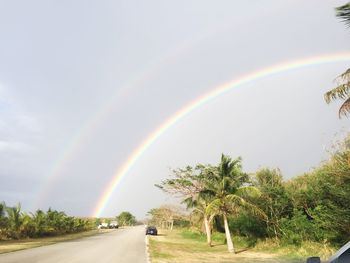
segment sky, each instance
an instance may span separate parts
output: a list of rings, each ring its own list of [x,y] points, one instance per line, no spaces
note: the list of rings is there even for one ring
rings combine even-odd
[[[146,138],[175,113],[204,94],[223,84],[255,71],[288,61],[329,54],[349,53],[350,30],[335,17],[334,8],[347,1],[286,0],[246,1],[160,0],[140,1],[74,0],[10,1],[0,0],[0,200],[11,206],[20,202],[24,211],[51,208],[65,211],[68,215],[91,216],[116,173]],[[349,131],[349,118],[338,119],[339,102],[327,105],[322,95],[335,85],[334,79],[349,67],[350,61],[337,62],[304,67],[265,77],[234,88],[191,111],[160,135],[136,160],[117,185],[100,216],[113,216],[128,210],[141,219],[152,208],[175,201],[153,185],[171,176],[171,169],[202,163],[218,164],[222,153],[242,158],[244,171],[251,173],[262,167],[279,167],[286,180],[309,171],[328,158],[330,149],[335,140],[340,139]]]

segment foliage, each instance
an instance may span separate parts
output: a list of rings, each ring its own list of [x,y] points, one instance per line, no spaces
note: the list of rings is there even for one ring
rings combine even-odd
[[[282,233],[280,224],[280,220],[285,217],[289,217],[293,209],[290,197],[287,192],[283,179],[281,172],[277,169],[273,169],[263,168],[256,172],[254,176],[254,185],[260,190],[261,194],[258,200],[253,200],[259,208],[264,212],[267,217],[265,221],[266,225],[266,230],[261,230],[257,232],[265,232],[269,237],[273,237],[278,238],[282,236]],[[263,225],[260,221],[261,227]]]
[[[199,164],[195,167],[188,166],[183,169],[177,169],[172,171],[172,178],[164,180],[160,184],[156,186],[165,192],[181,198],[182,203],[186,204],[188,209],[192,210],[190,217],[192,226],[202,229],[204,224],[208,245],[211,246],[212,237],[211,236],[212,221],[215,215],[210,215],[207,211],[208,206],[214,196],[204,192],[209,177],[215,172],[216,168],[210,165],[205,165]]]
[[[337,86],[325,93],[324,97],[327,103],[329,103],[334,100],[341,99],[341,100],[345,100],[341,106],[339,110],[339,117],[343,116],[342,115],[346,116],[350,111],[350,96],[349,98],[350,92],[350,68],[349,68],[336,79],[337,83]],[[340,18],[347,26],[350,26],[350,2],[346,4],[336,8],[336,16]]]
[[[350,2],[348,2],[348,3],[336,8],[336,16],[340,18],[346,25],[350,26]]]
[[[186,204],[188,209],[192,209],[192,213],[191,218],[195,220],[197,224],[204,224],[208,245],[211,246],[212,221],[218,216],[222,216],[224,220],[224,227],[229,251],[234,252],[227,219],[228,215],[239,215],[243,208],[255,215],[264,215],[262,210],[247,199],[259,196],[260,192],[257,188],[251,185],[248,175],[242,172],[240,158],[233,160],[228,156],[222,154],[220,163],[216,166],[199,164],[194,168],[188,166],[184,169],[173,170],[173,178],[164,180],[161,184],[156,186],[168,193],[182,198],[182,202]],[[154,219],[157,211],[150,211]]]
[[[276,169],[262,168],[254,174],[248,175],[241,170],[241,162],[240,158],[233,160],[224,154],[218,166],[206,165],[197,165],[202,168],[187,168],[180,171],[188,173],[180,180],[186,179],[186,189],[192,188],[192,193],[186,201],[191,213],[190,217],[193,229],[202,230],[204,220],[207,216],[211,216],[210,243],[215,232],[226,233],[227,244],[229,244],[231,235],[245,237],[250,245],[254,245],[260,239],[274,239],[277,244],[283,244],[287,246],[299,246],[307,242],[316,242],[338,247],[349,241],[350,231],[350,164],[349,160],[350,148],[350,136],[342,143],[338,144],[328,161],[324,161],[319,167],[308,173],[293,178],[287,181],[283,180],[280,170]],[[169,178],[165,186],[170,188],[175,185],[180,186],[173,180]],[[180,188],[176,187],[177,194]]]
[[[217,167],[217,171],[211,174],[206,183],[205,188],[202,192],[207,195],[214,196],[207,208],[207,212],[212,215],[221,215],[223,218],[228,250],[230,252],[235,252],[228,223],[228,215],[237,216],[241,213],[243,208],[255,215],[259,216],[266,217],[263,211],[250,201],[251,198],[258,197],[260,196],[260,191],[250,183],[248,175],[242,172],[241,157],[233,160],[228,156],[222,154],[221,161]]]
[[[311,222],[318,227],[316,235],[309,234],[309,239],[316,241],[320,239],[327,240],[335,244],[341,244],[347,241],[350,235],[350,180],[350,168],[348,160],[349,152],[349,137],[331,157],[330,160],[312,172],[299,177],[288,183],[289,192],[293,195],[293,205],[297,210],[302,211]]]
[[[117,220],[119,225],[124,226],[131,226],[136,224],[136,220],[135,216],[130,213],[131,212],[123,211],[117,216],[116,217]]]
[[[4,202],[0,204],[0,239],[12,239],[41,237],[48,236],[54,236],[71,233],[74,233],[92,229],[94,226],[92,221],[68,216],[63,212],[59,212],[50,208],[46,213],[38,209],[34,214],[29,214],[21,211],[20,203],[13,207],[6,206]]]
[[[147,214],[150,218],[149,218],[147,223],[150,225],[158,226],[164,228],[172,229],[174,225],[175,226],[180,227],[189,226],[189,222],[188,217],[182,210],[183,210],[181,207],[172,205],[165,205],[167,206],[162,206],[158,208],[154,208],[150,210]]]
[[[350,90],[350,69],[348,69],[343,73],[336,79],[337,83],[337,86],[325,93],[324,97],[326,102],[329,103],[334,100],[341,99],[341,100],[345,100],[339,109],[339,117],[343,116],[342,115],[346,116],[350,111],[350,100],[349,96]]]
[[[243,212],[238,215],[239,216],[231,217],[229,219],[229,226],[233,235],[234,234],[236,236],[240,236],[248,238],[253,242],[254,242],[259,238],[263,238],[267,236],[267,230],[266,225],[264,221],[256,217],[247,211],[248,212]]]

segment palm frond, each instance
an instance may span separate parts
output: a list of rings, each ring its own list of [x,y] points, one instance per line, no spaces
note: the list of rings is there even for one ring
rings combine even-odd
[[[265,220],[267,220],[268,217],[267,216],[264,212],[264,211],[259,208],[255,205],[251,203],[247,202],[245,202],[242,206],[249,211],[254,215],[264,219]]]
[[[348,3],[336,8],[336,16],[340,18],[347,26],[350,26],[350,2]]]
[[[181,203],[185,204],[188,209],[191,208],[196,207],[197,205],[197,200],[196,200],[192,197],[187,197],[189,198],[185,198],[184,201],[183,199]]]
[[[350,113],[350,98],[348,98],[342,105],[339,110],[339,117],[340,119],[342,115],[345,116],[347,116],[348,113]]]
[[[222,203],[220,199],[218,198],[214,200],[207,206],[206,211],[206,213],[211,215],[220,213],[220,208],[222,205]]]
[[[348,82],[346,83],[340,84],[340,85],[325,93],[324,97],[325,101],[329,104],[332,101],[338,99],[347,99],[349,95],[350,91],[350,86]]]
[[[350,68],[348,69],[337,78],[337,79],[342,81],[349,82],[350,80]]]
[[[259,217],[266,219],[267,217],[265,213],[259,208],[255,205],[247,201],[243,198],[237,195],[228,195],[227,197],[226,195],[226,200],[232,203],[233,206],[237,208],[244,208],[249,211],[253,214]]]
[[[245,201],[241,196],[234,194],[228,194],[230,195],[226,195],[224,199],[225,203],[230,204],[232,204],[236,206],[240,206],[241,204],[245,202]]]
[[[236,192],[237,195],[241,197],[251,197],[256,198],[254,197],[259,197],[261,196],[261,192],[260,191],[257,187],[251,186],[243,186],[239,188],[238,188]]]

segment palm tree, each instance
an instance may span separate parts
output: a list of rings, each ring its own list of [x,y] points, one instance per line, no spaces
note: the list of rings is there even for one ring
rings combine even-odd
[[[229,215],[237,215],[242,208],[249,209],[257,214],[264,215],[264,213],[257,207],[250,202],[249,202],[247,197],[252,196],[259,196],[260,193],[258,189],[248,184],[248,178],[247,174],[243,173],[241,167],[241,157],[233,160],[228,156],[222,155],[220,163],[217,168],[217,172],[212,174],[211,178],[208,178],[206,188],[206,189],[202,192],[213,196],[213,199],[207,207],[207,213],[213,215],[221,215],[223,216],[225,232],[227,243],[228,251],[232,253],[235,252],[227,219]]]
[[[3,237],[7,236],[6,235],[4,230],[7,228],[8,224],[8,219],[5,215],[6,209],[6,204],[3,202],[1,202],[0,205],[0,241]]]
[[[19,202],[16,207],[6,207],[6,211],[8,215],[9,224],[15,238],[19,238],[19,229],[22,223],[21,206]]]
[[[208,177],[211,177],[211,173],[216,170],[214,166],[208,165],[199,164],[194,167],[188,166],[183,169],[177,169],[172,171],[174,176],[174,178],[164,180],[160,184],[156,184],[156,187],[160,188],[164,192],[171,194],[182,199],[182,203],[186,204],[188,209],[193,209],[193,214],[199,214],[201,219],[204,223],[207,239],[208,246],[211,246],[211,223],[213,219],[213,216],[208,214],[206,210],[208,205],[211,201],[212,195],[204,192],[206,182]]]
[[[337,83],[337,86],[329,91],[324,95],[326,102],[329,103],[334,100],[341,99],[346,101],[341,105],[341,106],[339,110],[339,117],[343,116],[342,115],[346,116],[349,112],[350,114],[350,68],[349,68],[342,74],[336,79]],[[346,4],[336,8],[336,16],[342,20],[346,25],[350,27],[350,2]]]
[[[19,232],[21,237],[34,237],[36,232],[35,223],[30,215],[26,213],[22,213],[21,218],[21,224],[19,230]]]
[[[0,217],[4,217],[5,216],[5,212],[6,204],[3,202],[1,202],[0,205]]]
[[[193,209],[193,213],[195,214],[199,214],[201,219],[204,224],[207,238],[207,243],[211,248],[212,244],[211,229],[212,229],[211,225],[215,214],[209,214],[207,210],[209,204],[212,198],[211,194],[205,193],[204,192],[201,194],[197,194],[193,196],[189,197],[182,201],[186,204],[186,205],[188,209]]]

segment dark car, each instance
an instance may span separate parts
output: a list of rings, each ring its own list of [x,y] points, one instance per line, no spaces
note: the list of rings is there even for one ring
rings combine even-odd
[[[158,232],[156,227],[150,226],[149,225],[146,229],[146,235],[157,235]]]
[[[350,261],[350,241],[347,243],[341,248],[327,261],[325,262],[330,263],[349,263]],[[320,257],[311,257],[307,259],[306,263],[319,263],[321,262]]]

